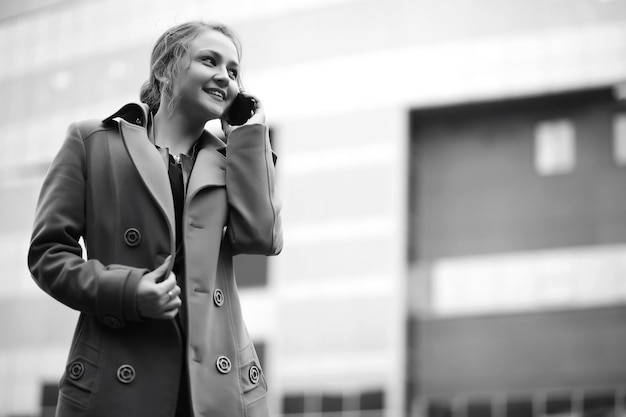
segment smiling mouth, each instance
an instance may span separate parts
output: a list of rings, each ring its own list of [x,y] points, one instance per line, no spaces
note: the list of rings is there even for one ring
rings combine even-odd
[[[215,98],[219,99],[220,101],[224,101],[226,97],[225,98],[225,94],[223,91],[216,89],[203,89],[205,92]]]

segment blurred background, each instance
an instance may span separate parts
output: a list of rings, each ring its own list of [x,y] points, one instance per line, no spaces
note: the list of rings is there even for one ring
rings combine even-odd
[[[31,280],[25,262],[34,208],[42,179],[72,120],[107,117],[127,101],[137,101],[140,85],[147,79],[149,55],[157,36],[171,25],[198,18],[223,21],[237,29],[244,43],[243,73],[248,89],[265,100],[273,143],[279,155],[277,168],[284,209],[285,249],[277,258],[237,256],[236,267],[245,315],[269,381],[272,406],[277,416],[354,417],[461,417],[626,416],[626,0],[608,0],[3,0],[0,6],[0,282],[0,416],[46,416],[52,414],[77,314],[49,297]]]

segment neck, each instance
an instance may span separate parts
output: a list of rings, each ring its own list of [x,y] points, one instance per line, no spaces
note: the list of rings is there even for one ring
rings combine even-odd
[[[193,145],[200,136],[204,128],[204,124],[200,122],[194,122],[175,110],[171,115],[161,106],[155,115],[153,121],[155,144],[163,148],[169,148],[169,152],[174,155],[185,154],[189,153]]]

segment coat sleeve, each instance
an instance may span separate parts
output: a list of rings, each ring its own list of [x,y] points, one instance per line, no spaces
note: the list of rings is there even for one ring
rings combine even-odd
[[[85,231],[85,205],[87,172],[84,142],[77,124],[72,124],[69,128],[63,145],[51,164],[43,183],[37,205],[28,256],[28,265],[33,278],[41,288],[63,304],[87,314],[95,315],[106,324],[112,327],[122,327],[127,320],[139,321],[135,300],[136,291],[140,278],[148,271],[120,265],[104,265],[96,259],[84,260],[79,240]]]
[[[283,243],[280,212],[281,204],[276,191],[275,159],[270,145],[268,127],[261,124],[251,124],[236,129],[229,135],[226,156],[226,188],[229,205],[229,216],[227,232],[236,254],[241,253],[272,255],[280,253]]]

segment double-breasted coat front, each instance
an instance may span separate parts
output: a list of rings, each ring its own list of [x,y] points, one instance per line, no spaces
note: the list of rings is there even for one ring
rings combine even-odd
[[[57,416],[173,417],[175,411],[181,370],[181,358],[186,356],[191,402],[195,416],[218,417],[268,416],[267,387],[256,353],[243,321],[233,272],[232,257],[239,253],[275,255],[282,249],[280,207],[275,188],[274,155],[270,146],[267,127],[260,124],[245,125],[232,131],[227,143],[205,131],[195,146],[195,162],[188,180],[182,223],[185,252],[185,310],[187,337],[183,337],[174,320],[143,319],[138,315],[135,296],[141,277],[158,266],[175,251],[174,205],[167,172],[167,160],[148,138],[147,129],[150,115],[146,104],[130,103],[103,121],[86,121],[72,124],[61,148],[51,165],[43,184],[37,207],[28,259],[30,271],[39,286],[59,301],[80,312],[65,371],[61,379]],[[82,236],[86,253],[84,257],[79,242]]]

